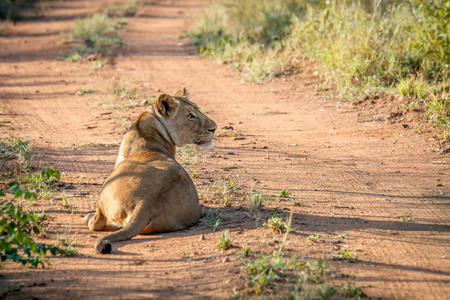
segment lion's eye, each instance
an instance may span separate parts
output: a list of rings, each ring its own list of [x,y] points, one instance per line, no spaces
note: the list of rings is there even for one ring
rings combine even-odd
[[[186,117],[190,120],[192,120],[196,118],[193,114],[190,114]]]

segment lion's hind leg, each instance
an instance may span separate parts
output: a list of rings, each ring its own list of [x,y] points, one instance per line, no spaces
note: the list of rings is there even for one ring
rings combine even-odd
[[[106,226],[107,220],[106,218],[101,211],[99,207],[97,207],[95,214],[93,213],[87,214],[83,220],[83,221],[88,227],[90,231],[97,231],[101,230]]]
[[[112,247],[111,242],[119,241],[128,240],[142,232],[146,226],[150,223],[150,216],[148,208],[142,203],[137,204],[132,214],[130,219],[126,225],[117,231],[109,234],[97,240],[94,246],[96,253],[106,254],[112,252]]]

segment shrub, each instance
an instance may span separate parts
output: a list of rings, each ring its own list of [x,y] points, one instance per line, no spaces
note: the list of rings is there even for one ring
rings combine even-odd
[[[69,57],[82,56],[93,54],[101,54],[114,55],[120,47],[124,46],[125,43],[118,32],[123,22],[119,19],[111,19],[105,14],[96,14],[91,17],[83,19],[79,19],[75,21],[76,24],[71,33],[73,40],[83,45],[72,50],[72,52]]]
[[[12,260],[18,263],[35,267],[40,265],[44,267],[45,263],[49,263],[47,253],[49,252],[53,255],[60,253],[64,253],[62,249],[44,244],[34,242],[30,235],[41,235],[43,231],[42,224],[45,217],[45,213],[36,213],[24,211],[21,204],[16,204],[12,201],[4,200],[0,202],[0,261]],[[38,199],[36,194],[22,189],[19,183],[15,182],[8,183],[9,188],[9,192],[16,199],[25,199],[30,201]],[[43,176],[56,177],[59,179],[59,172],[48,168],[42,171]],[[4,192],[0,190],[0,196],[5,196]]]
[[[372,98],[382,93],[400,94],[417,104],[423,105],[429,109],[430,121],[434,124],[445,140],[449,139],[449,115],[431,109],[448,104],[450,45],[450,2],[437,0],[383,1],[349,1],[251,0],[232,0],[224,2],[213,2],[206,11],[198,16],[198,20],[188,35],[200,53],[231,64],[242,72],[247,80],[261,82],[303,67],[303,60],[315,61],[321,84],[332,90],[333,96],[343,99],[361,99]],[[431,98],[435,103],[429,104]]]
[[[33,8],[33,3],[36,1],[30,0],[0,0],[0,20],[9,20],[14,21],[18,19],[22,19],[24,16],[25,11],[29,10],[29,9]]]

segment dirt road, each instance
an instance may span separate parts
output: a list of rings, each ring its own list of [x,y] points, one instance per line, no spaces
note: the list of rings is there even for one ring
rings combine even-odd
[[[226,176],[239,184],[240,191],[249,192],[256,188],[269,195],[275,195],[287,188],[299,206],[290,201],[271,200],[264,203],[261,219],[270,217],[275,209],[284,219],[293,211],[293,225],[299,228],[288,237],[287,254],[317,258],[322,257],[340,273],[352,274],[371,299],[447,299],[450,289],[450,154],[438,154],[429,136],[417,134],[401,125],[372,121],[350,104],[327,100],[314,91],[314,79],[306,72],[262,85],[244,84],[236,71],[194,55],[194,49],[178,37],[187,27],[193,15],[206,1],[195,0],[179,1],[148,1],[134,18],[129,17],[125,37],[128,47],[124,54],[111,60],[100,70],[94,69],[91,63],[73,63],[55,60],[59,52],[66,51],[69,45],[58,45],[62,32],[73,28],[73,18],[86,16],[105,7],[107,1],[75,1],[55,2],[42,18],[11,25],[8,37],[0,37],[0,134],[29,139],[37,155],[35,163],[38,167],[53,166],[61,171],[67,194],[75,208],[73,214],[66,208],[46,200],[36,206],[45,210],[50,218],[47,243],[58,233],[67,232],[77,240],[78,255],[74,257],[54,257],[47,269],[30,269],[6,262],[0,272],[0,294],[7,298],[98,298],[121,299],[160,298],[206,299],[227,298],[246,283],[237,253],[241,247],[248,246],[255,251],[276,249],[279,237],[245,215],[245,196],[236,196],[231,207],[225,208],[221,200],[207,193],[212,181],[218,183]],[[112,170],[121,139],[129,123],[145,108],[140,101],[162,93],[173,93],[183,86],[187,87],[194,101],[218,124],[219,130],[213,153],[199,151],[184,159],[189,171],[200,174],[195,180],[205,212],[222,207],[223,222],[215,233],[205,222],[179,232],[137,237],[129,241],[117,243],[111,255],[95,255],[92,247],[96,237],[103,236],[103,232],[90,233],[81,222],[84,215],[95,208],[102,183]],[[226,228],[234,239],[235,248],[220,252],[215,246]],[[358,262],[352,264],[333,260],[341,247],[358,254]],[[111,91],[117,86],[137,91],[133,102]],[[304,239],[310,235],[320,233],[321,237],[316,244]],[[75,94],[78,89],[94,89],[94,93],[81,96]]]

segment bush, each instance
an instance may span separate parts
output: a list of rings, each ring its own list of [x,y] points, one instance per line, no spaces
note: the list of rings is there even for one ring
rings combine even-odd
[[[424,4],[417,4],[424,1],[416,1],[409,5],[403,4],[391,6],[386,12],[376,8],[369,13],[358,3],[347,4],[334,2],[320,7],[309,7],[307,18],[295,18],[288,44],[297,53],[314,58],[318,61],[325,79],[337,87],[341,97],[346,98],[357,95],[372,95],[387,88],[391,88],[404,80],[414,79],[419,76],[428,82],[426,92],[433,92],[431,85],[448,80],[450,55],[449,39],[450,35],[450,7],[442,7],[443,15],[429,13]]]
[[[76,20],[76,24],[71,33],[73,40],[83,45],[72,50],[71,57],[75,55],[82,56],[93,54],[101,54],[114,55],[120,47],[124,46],[126,44],[118,33],[119,29],[125,23],[121,19],[110,19],[106,14],[96,14],[91,17],[83,19]]]
[[[450,1],[435,0],[385,1],[336,1],[264,0],[258,1],[231,0],[219,3],[215,2],[203,13],[198,16],[198,21],[188,34],[201,55],[208,55],[232,65],[243,72],[245,78],[251,81],[261,82],[303,67],[304,59],[315,61],[321,78],[321,84],[331,89],[334,96],[343,99],[366,99],[382,94],[400,94],[428,108],[439,108],[429,112],[430,120],[443,134],[444,139],[448,141],[450,117],[448,113],[449,70],[450,54]]]
[[[47,255],[49,251],[53,255],[59,253],[63,253],[64,249],[40,243],[34,242],[30,235],[42,235],[42,224],[45,214],[36,213],[24,211],[21,204],[16,204],[12,201],[4,200],[0,202],[0,261],[12,260],[18,263],[35,267],[40,265],[44,267],[45,263],[50,264]],[[12,182],[8,184],[10,193],[16,199],[25,199],[30,201],[38,199],[36,194],[23,190],[17,182]],[[43,176],[57,177],[59,180],[59,172],[48,168],[42,171]],[[0,196],[5,196],[4,192],[0,190]]]
[[[18,19],[22,19],[24,14],[24,11],[28,10],[32,8],[35,1],[33,0],[0,0],[0,19],[3,20],[9,20],[13,21]]]

